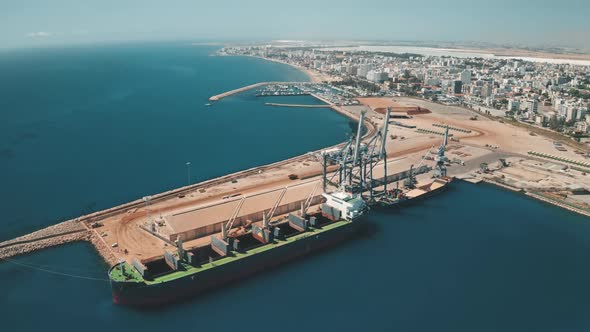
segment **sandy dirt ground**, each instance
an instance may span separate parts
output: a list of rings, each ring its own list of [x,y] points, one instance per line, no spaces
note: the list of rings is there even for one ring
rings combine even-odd
[[[521,157],[512,157],[507,159],[508,167],[500,167],[494,164],[490,167],[495,171],[489,174],[482,175],[482,177],[493,178],[491,177],[501,178],[501,181],[519,189],[546,191],[563,191],[569,188],[580,186],[586,188],[590,188],[590,175],[584,175],[582,172],[566,168],[559,164],[548,161],[534,160]]]
[[[543,136],[538,135],[534,136],[525,128],[513,126],[507,123],[502,123],[479,116],[477,120],[469,120],[476,114],[463,108],[454,106],[447,106],[412,98],[403,98],[399,97],[391,100],[391,104],[398,105],[419,106],[431,110],[432,114],[418,115],[408,120],[402,119],[398,121],[406,124],[415,125],[419,128],[434,130],[442,130],[432,126],[433,123],[446,124],[456,127],[471,130],[478,134],[467,137],[463,135],[456,135],[462,137],[462,141],[473,144],[485,146],[486,144],[496,146],[503,151],[521,154],[525,154],[529,151],[536,151],[576,160],[585,160],[571,149],[566,149],[569,151],[560,151],[556,150],[552,140]],[[384,101],[379,101],[378,104],[382,105]]]

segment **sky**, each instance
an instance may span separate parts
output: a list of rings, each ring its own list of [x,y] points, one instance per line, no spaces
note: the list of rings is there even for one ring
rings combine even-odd
[[[564,46],[590,49],[590,0],[419,0],[292,0],[286,1],[272,0],[167,0],[0,0],[0,48],[24,48],[45,45],[160,40],[220,41],[293,39],[298,40],[379,40],[442,41],[460,42],[469,41],[538,46]]]

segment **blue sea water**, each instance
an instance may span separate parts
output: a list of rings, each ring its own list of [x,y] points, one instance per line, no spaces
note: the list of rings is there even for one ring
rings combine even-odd
[[[195,182],[284,159],[340,142],[350,133],[351,121],[334,112],[324,110],[272,108],[264,105],[263,99],[254,97],[254,91],[224,99],[210,107],[205,106],[210,96],[260,81],[303,81],[308,79],[303,73],[291,67],[254,58],[222,57],[211,56],[217,48],[186,45],[141,45],[20,51],[0,54],[0,109],[2,113],[0,124],[0,197],[11,197],[2,201],[3,220],[0,240],[54,223],[57,219],[66,218],[101,209],[187,184],[187,162],[191,162],[191,181]],[[301,103],[318,103],[312,96],[297,97]]]
[[[7,263],[0,263],[2,328],[7,331],[70,330],[100,331],[109,330],[155,331],[176,330],[242,331],[277,329],[291,331],[587,331],[590,327],[590,220],[514,193],[489,186],[455,182],[447,192],[402,210],[372,211],[369,221],[376,231],[343,245],[269,271],[198,298],[156,310],[141,310],[112,305],[107,282],[66,277]],[[250,58],[209,57],[215,48],[172,44],[154,44],[34,51],[0,54],[0,165],[2,214],[0,239],[8,238],[55,222],[58,218],[108,206],[187,183],[186,161],[192,161],[193,182],[282,159],[342,141],[354,126],[349,120],[326,109],[298,109],[267,107],[250,92],[231,97],[205,108],[208,96],[260,80],[305,80],[305,76],[290,67]],[[107,268],[89,244],[77,243],[21,257],[17,261],[64,273],[102,278]],[[313,98],[299,97],[272,101],[314,103]]]

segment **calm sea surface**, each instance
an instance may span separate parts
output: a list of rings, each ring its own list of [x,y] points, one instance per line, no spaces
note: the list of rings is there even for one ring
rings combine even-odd
[[[109,283],[50,274],[41,269],[94,278],[106,277],[106,267],[90,245],[81,242],[17,258],[19,262],[34,265],[38,270],[0,262],[0,279],[3,285],[0,300],[1,325],[5,331],[205,330],[212,331],[247,331],[277,329],[284,331],[586,331],[590,330],[590,220],[497,187],[455,182],[447,192],[405,210],[371,211],[370,222],[376,230],[351,242],[188,301],[157,310],[140,310],[112,305]],[[191,161],[193,182],[294,156],[343,141],[355,126],[347,119],[327,109],[274,108],[262,105],[265,101],[319,103],[309,97],[260,99],[250,92],[225,99],[211,107],[204,106],[209,96],[248,84],[268,80],[301,81],[307,77],[291,67],[251,58],[211,57],[216,48],[171,44],[151,44],[0,53],[0,212],[0,239],[7,239],[67,218],[187,184],[186,161]]]

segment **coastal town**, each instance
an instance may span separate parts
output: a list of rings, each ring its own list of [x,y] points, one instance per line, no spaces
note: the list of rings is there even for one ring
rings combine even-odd
[[[485,114],[564,134],[580,142],[588,141],[590,130],[590,115],[588,111],[590,100],[590,66],[570,64],[563,61],[556,63],[538,61],[534,62],[502,57],[473,57],[427,56],[416,54],[341,50],[336,48],[254,46],[241,46],[223,48],[218,53],[224,55],[241,55],[254,56],[290,64],[313,72],[317,82],[330,82],[331,86],[358,97],[377,96],[412,96],[448,105],[461,105]]]
[[[527,61],[515,58],[432,56],[415,54],[314,47],[265,46],[234,46],[221,49],[216,54],[223,56],[250,56],[291,65],[307,73],[312,83],[271,83],[258,85],[257,96],[309,94],[331,106],[335,110],[353,118],[366,111],[368,122],[380,122],[386,107],[393,110],[392,144],[399,150],[425,148],[422,140],[436,137],[444,125],[451,125],[455,136],[451,139],[470,152],[453,151],[452,163],[468,167],[450,168],[452,174],[467,181],[477,183],[484,181],[512,190],[523,192],[537,199],[586,215],[590,214],[590,182],[587,175],[590,171],[590,115],[588,108],[590,97],[590,66],[569,64],[564,60],[553,62],[549,60]]]

